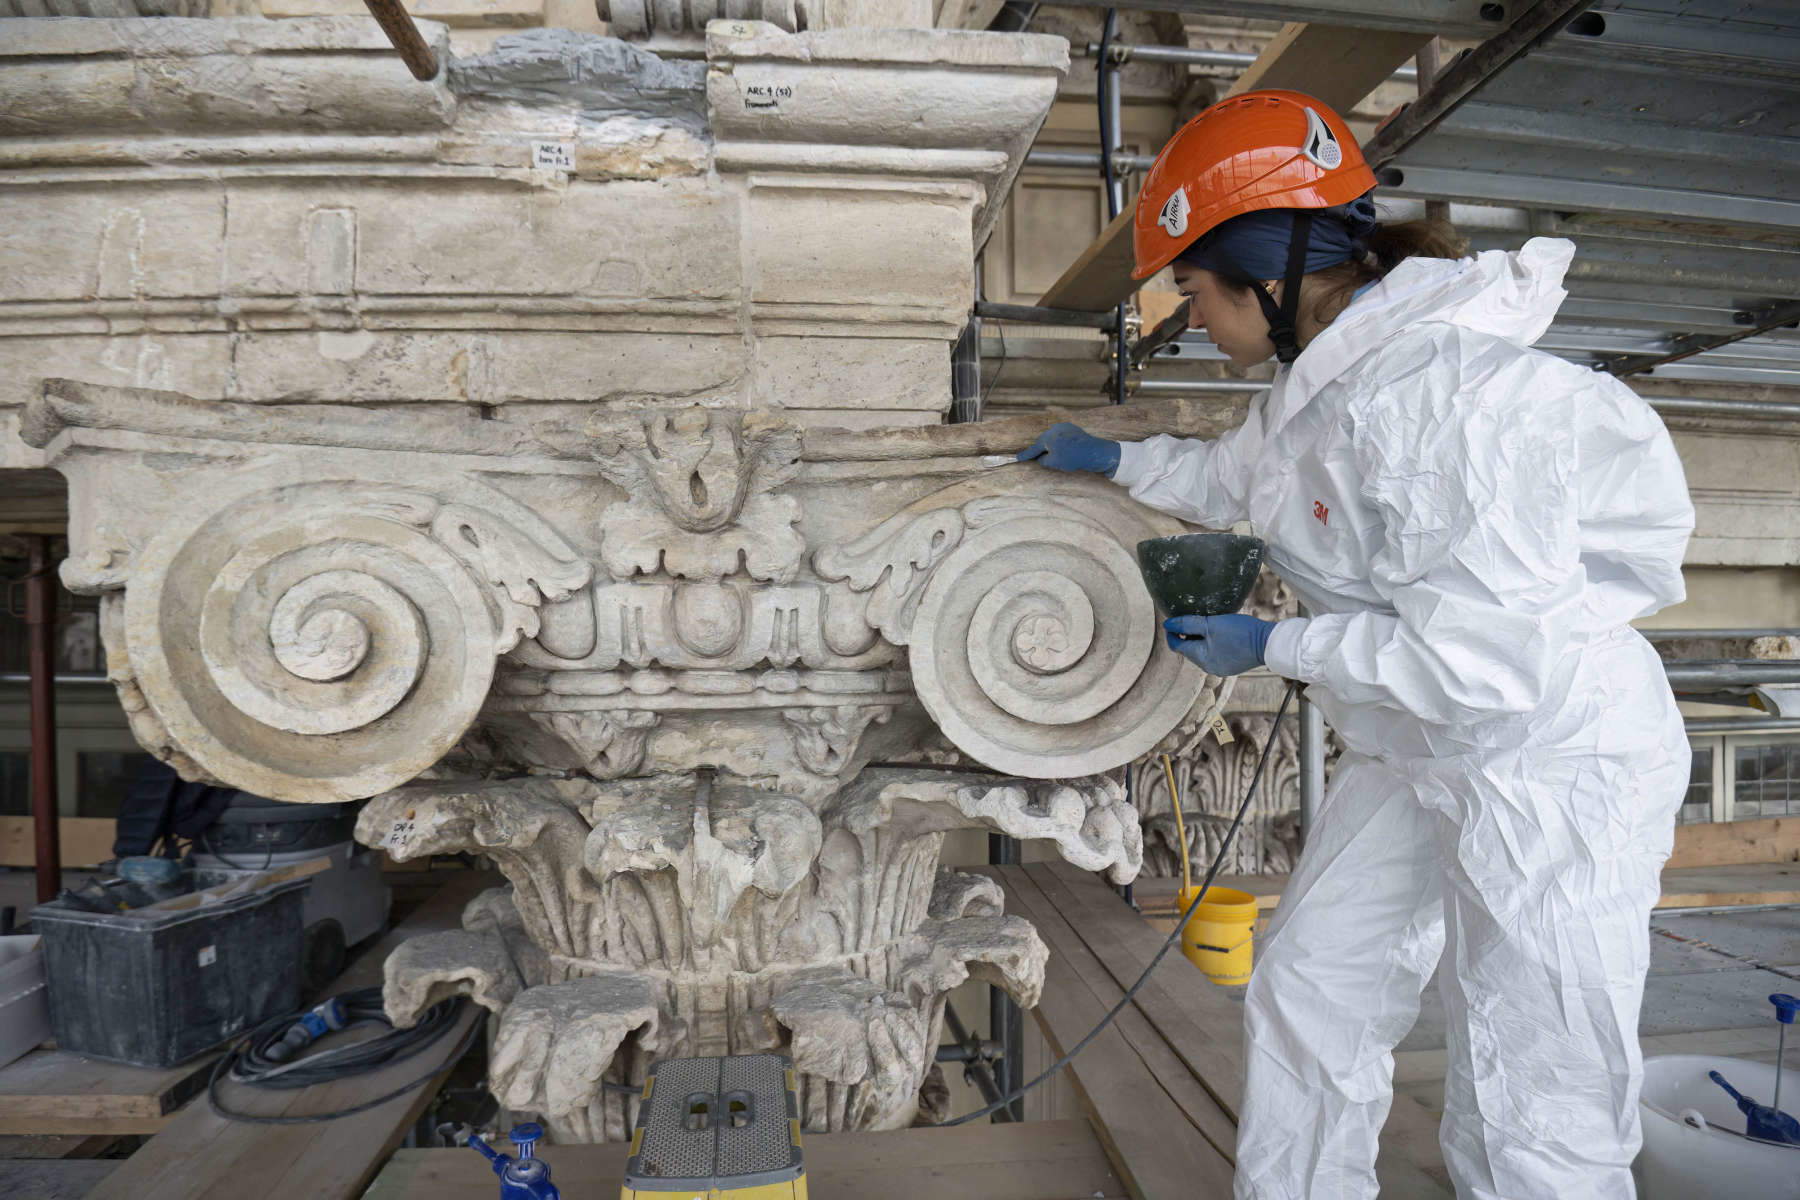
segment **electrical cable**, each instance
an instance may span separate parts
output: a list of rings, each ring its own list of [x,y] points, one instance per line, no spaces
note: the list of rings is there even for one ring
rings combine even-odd
[[[310,1010],[280,1015],[256,1026],[216,1062],[207,1082],[208,1103],[219,1116],[249,1124],[296,1125],[329,1121],[369,1111],[425,1084],[457,1061],[472,1043],[481,1022],[473,1021],[453,1053],[417,1078],[374,1099],[334,1112],[293,1116],[265,1116],[228,1109],[219,1098],[219,1084],[227,1077],[246,1086],[274,1089],[298,1089],[364,1074],[412,1059],[429,1049],[456,1025],[467,1002],[459,995],[430,1006],[412,1028],[394,1030],[386,1017],[380,986],[347,991],[338,997],[351,1019],[344,1029],[376,1024],[389,1026],[388,1032],[367,1040],[314,1051],[284,1063],[269,1054],[270,1048]]]
[[[1300,685],[1289,681],[1251,781],[1197,893],[1179,919],[1161,947],[1139,977],[1105,1016],[1065,1054],[1036,1077],[999,1100],[973,1112],[942,1122],[939,1127],[956,1126],[984,1118],[1013,1103],[1066,1066],[1110,1025],[1148,981],[1170,949],[1180,938],[1183,930],[1216,878],[1245,815],[1256,796],[1283,720]]]
[[[998,338],[1000,350],[999,360],[996,366],[993,376],[981,394],[981,406],[984,413],[989,399],[997,384],[1001,374],[1007,364],[1007,348],[1005,334],[1005,326],[1003,322],[995,322],[994,328]]]
[[[239,870],[266,871],[270,868],[275,850],[274,841],[268,842],[265,857],[265,862],[260,868],[247,866],[239,862],[235,862],[217,849],[210,836],[211,828],[199,831],[198,839],[204,851],[222,862],[228,868]]]

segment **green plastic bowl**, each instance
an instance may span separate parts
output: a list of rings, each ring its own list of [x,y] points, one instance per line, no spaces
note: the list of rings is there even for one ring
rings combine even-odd
[[[1256,582],[1266,545],[1260,538],[1226,533],[1194,533],[1139,541],[1137,551],[1140,569],[1148,591],[1164,617],[1185,616],[1214,616],[1239,612]]]

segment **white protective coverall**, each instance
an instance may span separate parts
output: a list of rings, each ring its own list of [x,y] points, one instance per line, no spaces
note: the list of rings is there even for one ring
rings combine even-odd
[[[1514,253],[1491,251],[1463,261],[1409,258],[1342,312],[1252,406],[1245,425],[1211,442],[1161,436],[1125,446],[1114,478],[1143,503],[1216,529],[1247,521],[1313,616],[1279,622],[1265,653],[1273,672],[1302,682],[1347,747],[1262,947],[1246,997],[1247,1075],[1235,1175],[1238,1200],[1373,1198],[1377,1140],[1391,1102],[1393,1048],[1415,1022],[1421,989],[1435,967],[1449,1018],[1449,1066],[1441,1143],[1461,1200],[1610,1200],[1634,1195],[1628,1168],[1640,1145],[1638,1016],[1649,953],[1647,924],[1689,774],[1690,746],[1656,652],[1626,624],[1683,598],[1682,557],[1694,521],[1682,468],[1659,417],[1620,381],[1529,348],[1553,320],[1573,245],[1536,238]]]

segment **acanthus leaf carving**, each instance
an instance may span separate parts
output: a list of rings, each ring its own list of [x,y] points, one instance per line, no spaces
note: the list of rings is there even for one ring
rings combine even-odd
[[[464,995],[496,1015],[506,1009],[524,985],[507,945],[498,937],[459,929],[439,931],[409,938],[394,949],[384,963],[384,1003],[389,1020],[398,1028],[411,1028],[428,1008],[451,996]]]
[[[924,577],[960,542],[967,524],[961,509],[945,507],[919,515],[904,513],[894,516],[845,546],[823,548],[814,554],[814,569],[827,581],[847,583],[853,592],[867,593],[864,620],[892,644],[906,645],[911,618]]]
[[[608,530],[601,549],[603,563],[616,579],[664,574],[680,579],[712,583],[743,570],[758,581],[791,583],[804,557],[805,543],[798,532],[799,508],[794,498],[772,494],[796,476],[802,443],[798,428],[769,414],[695,407],[674,411],[653,411],[625,421],[614,417],[590,425],[594,455],[604,476],[628,492],[631,500],[606,511]]]
[[[1133,765],[1133,798],[1144,833],[1146,874],[1169,876],[1179,872],[1178,827],[1173,817],[1167,779],[1172,773],[1181,794],[1190,862],[1208,862],[1218,853],[1238,803],[1252,779],[1274,720],[1266,713],[1237,712],[1224,719],[1233,738],[1223,745],[1204,735],[1182,750],[1171,752],[1167,773],[1160,755],[1152,755]],[[1291,720],[1280,729],[1258,797],[1235,841],[1224,869],[1237,874],[1288,873],[1297,862],[1300,846],[1298,819],[1298,731]],[[1334,733],[1327,732],[1327,762],[1334,761],[1342,748]]]
[[[871,724],[886,723],[893,710],[888,706],[846,704],[833,706],[783,710],[783,718],[790,725],[797,757],[806,770],[821,776],[835,776],[849,764],[862,737]]]
[[[495,1036],[490,1074],[494,1094],[509,1107],[565,1118],[587,1110],[621,1044],[631,1035],[652,1046],[667,1030],[656,989],[649,979],[633,971],[601,971],[583,978],[526,989],[504,1011]]]
[[[751,888],[777,902],[806,878],[823,838],[819,819],[803,802],[788,796],[736,787],[717,788],[704,773],[692,789],[637,789],[635,803],[598,815],[583,850],[586,873],[604,885],[619,876],[669,872],[679,904],[660,939],[671,955],[691,962],[714,950],[731,928],[730,916]]]
[[[584,761],[584,772],[597,780],[615,779],[635,773],[643,764],[648,738],[659,723],[659,715],[651,711],[623,709],[569,711],[530,711],[531,719],[564,742]]]
[[[592,581],[593,565],[578,558],[545,526],[535,539],[491,514],[463,504],[446,504],[437,512],[431,524],[432,535],[474,566],[489,584],[500,590],[503,612],[495,654],[509,653],[524,638],[535,638],[540,631],[540,607],[566,599]]]

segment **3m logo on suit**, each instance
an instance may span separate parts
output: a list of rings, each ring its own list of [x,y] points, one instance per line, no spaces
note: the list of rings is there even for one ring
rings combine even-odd
[[[1324,524],[1328,525],[1329,521],[1329,508],[1320,501],[1315,501],[1313,508],[1313,514],[1317,520]]]

